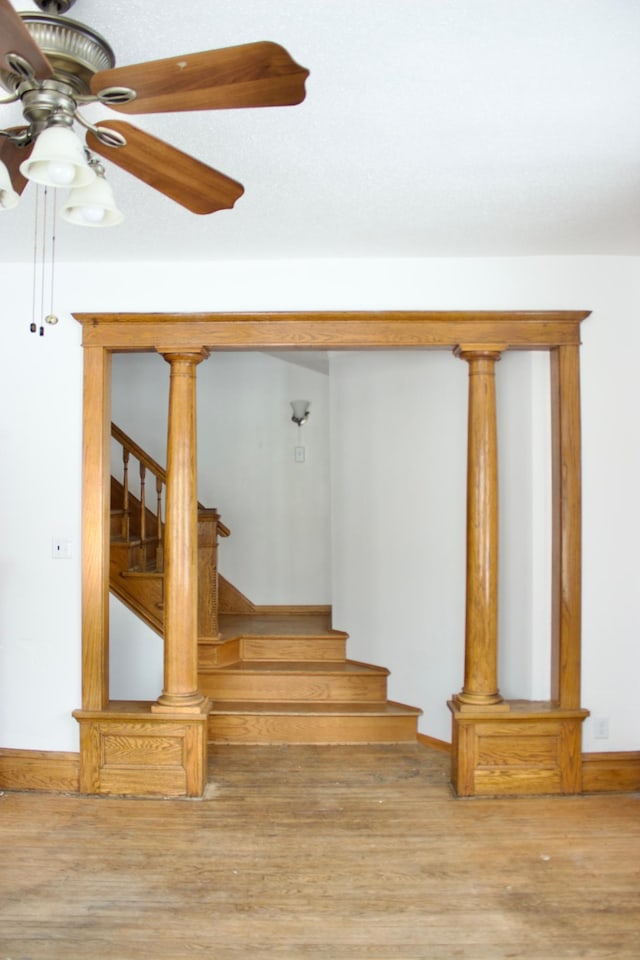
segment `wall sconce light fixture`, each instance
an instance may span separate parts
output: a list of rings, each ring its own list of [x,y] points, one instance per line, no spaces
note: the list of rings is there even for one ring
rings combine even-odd
[[[306,400],[297,400],[289,402],[293,411],[291,420],[300,427],[306,422],[310,414],[310,401]]]

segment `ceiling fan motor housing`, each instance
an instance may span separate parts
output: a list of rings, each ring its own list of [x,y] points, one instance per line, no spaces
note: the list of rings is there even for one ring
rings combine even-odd
[[[67,18],[35,13],[21,13],[20,17],[34,40],[51,65],[56,80],[66,83],[79,95],[89,95],[91,77],[99,71],[112,68],[115,64],[115,54],[106,40],[99,34],[85,25]],[[3,70],[0,74],[0,80],[5,88],[13,93],[24,80],[24,73]]]

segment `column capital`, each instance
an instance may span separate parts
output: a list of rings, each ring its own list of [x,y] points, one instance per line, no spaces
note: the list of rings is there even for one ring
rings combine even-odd
[[[507,345],[503,343],[460,343],[454,349],[454,356],[460,359],[467,360],[484,358],[499,361],[503,352],[507,349]]]
[[[189,349],[182,346],[158,346],[154,349],[169,363],[182,361],[196,365],[209,357],[209,350],[203,346],[199,348]]]

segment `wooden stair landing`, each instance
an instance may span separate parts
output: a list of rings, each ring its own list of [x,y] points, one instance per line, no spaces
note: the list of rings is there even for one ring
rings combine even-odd
[[[271,743],[326,744],[415,742],[420,710],[386,700],[388,669],[348,660],[345,655],[347,634],[331,629],[329,614],[306,613],[257,613],[253,615],[224,615],[220,617],[221,639],[200,644],[199,688],[213,700],[208,724],[211,743],[265,744]]]

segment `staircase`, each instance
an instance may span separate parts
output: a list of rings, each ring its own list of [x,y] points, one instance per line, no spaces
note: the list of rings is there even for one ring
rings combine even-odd
[[[230,535],[216,511],[199,506],[199,688],[212,702],[207,728],[210,742],[236,744],[335,744],[415,741],[420,710],[386,700],[388,669],[346,659],[346,633],[332,629],[330,608],[298,607],[257,607],[217,573],[216,545],[218,536]],[[111,477],[111,523],[110,590],[158,634],[163,635],[163,539],[162,506],[166,472],[114,424],[111,435],[122,448],[123,482]],[[148,472],[154,477],[155,502],[152,509],[147,505],[146,480]],[[129,464],[132,457],[140,465],[135,494],[131,491]]]
[[[200,688],[212,701],[209,723],[209,740],[218,743],[270,744],[279,743],[330,744],[415,741],[420,710],[387,701],[387,669],[345,659],[347,634],[330,628],[330,613],[312,613],[262,614],[220,615],[221,638],[218,642],[200,644]]]

